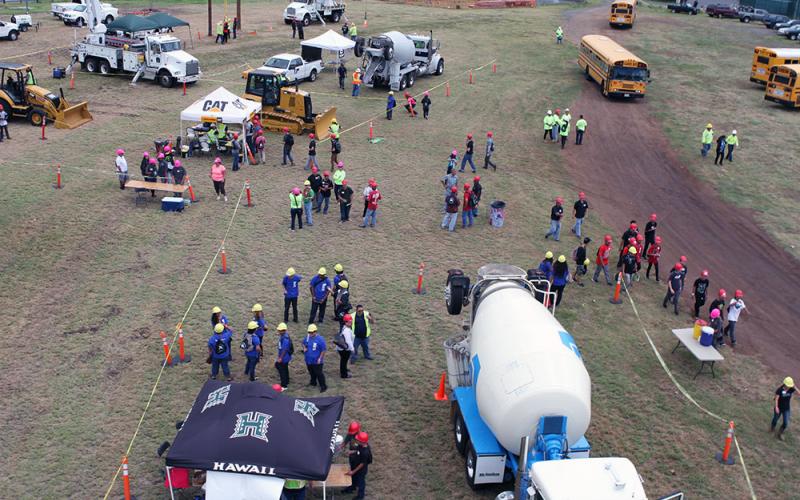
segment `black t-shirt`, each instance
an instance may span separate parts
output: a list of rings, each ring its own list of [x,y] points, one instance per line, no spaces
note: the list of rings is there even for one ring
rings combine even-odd
[[[176,184],[182,184],[184,178],[186,174],[186,169],[185,171],[184,167],[180,166],[181,167],[175,167],[173,170],[173,176]]]
[[[638,235],[638,231],[633,229],[628,228],[623,234],[622,237],[622,247],[626,247],[628,246],[628,242],[630,238],[634,238]]]
[[[348,186],[344,186],[339,190],[339,195],[343,200],[346,205],[350,205],[352,202],[353,189]],[[328,196],[330,196],[330,192],[328,192]]]
[[[312,190],[314,190],[315,193],[319,191],[319,187],[321,186],[322,182],[322,176],[318,174],[312,174],[307,178],[310,182],[310,186]]]
[[[320,183],[321,192],[323,197],[328,198],[331,196],[331,191],[333,188],[333,183],[331,179],[323,177]]]
[[[714,310],[712,309],[718,308],[722,314],[726,302],[722,299],[718,298],[711,302],[709,309],[709,313]]]
[[[579,265],[583,265],[583,264],[586,259],[586,248],[583,246],[581,246],[576,249],[575,256],[575,262]]]
[[[574,203],[575,216],[577,219],[581,219],[585,217],[587,211],[589,206],[585,200],[579,200]]]
[[[698,296],[705,297],[709,284],[709,280],[701,278],[697,278],[693,284],[694,290],[695,295]]]
[[[678,272],[673,270],[669,276],[669,280],[673,290],[676,294],[682,291],[682,283],[681,274]]]
[[[627,253],[623,258],[623,262],[624,270],[625,274],[632,274],[636,273],[637,269],[636,262],[636,258],[634,254]]]
[[[790,410],[790,402],[792,394],[796,391],[794,387],[787,389],[785,389],[783,385],[777,389],[775,393],[778,397],[778,409],[781,411],[785,411]]]
[[[372,463],[372,456],[370,446],[361,446],[359,445],[352,453],[349,457],[349,462],[351,470],[356,468],[360,464],[364,464],[363,468],[357,473],[361,474],[366,474],[368,470],[368,466]]]
[[[477,196],[478,200],[480,200],[482,192],[482,185],[478,182],[474,182],[474,183],[472,191],[475,196]]]
[[[316,154],[316,141],[312,139],[309,143],[308,150],[308,155],[311,156],[315,156]]]
[[[354,314],[353,330],[355,337],[363,339],[366,338],[367,331],[365,315]]]
[[[474,147],[474,143],[472,140],[468,140],[468,141],[466,144],[466,154],[473,154]]]
[[[563,207],[560,205],[554,205],[551,209],[551,220],[553,220],[557,221],[561,219],[563,215]]]
[[[651,243],[654,243],[655,239],[655,231],[656,233],[657,222],[653,221],[648,221],[645,228],[645,239]]]

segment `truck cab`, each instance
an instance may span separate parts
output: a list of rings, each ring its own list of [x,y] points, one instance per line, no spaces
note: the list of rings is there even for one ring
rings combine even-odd
[[[18,25],[14,23],[5,21],[0,21],[0,38],[2,38],[13,41],[17,40],[19,35],[20,29]]]
[[[297,83],[302,80],[315,81],[318,75],[323,70],[322,61],[305,61],[300,55],[283,53],[268,58],[259,69],[266,70],[270,70],[278,74],[283,75],[286,80],[293,83]]]
[[[188,82],[198,81],[200,74],[198,60],[183,50],[181,40],[175,37],[167,35],[152,35],[145,38],[146,51],[145,56],[146,65],[149,70],[155,71],[160,84],[165,87],[171,87],[176,82]]]
[[[312,21],[318,20],[324,23],[324,19],[334,23],[338,23],[345,11],[345,4],[336,0],[305,0],[292,2],[284,9],[283,16],[285,24],[289,24],[296,19],[302,21],[304,26],[308,26]]]

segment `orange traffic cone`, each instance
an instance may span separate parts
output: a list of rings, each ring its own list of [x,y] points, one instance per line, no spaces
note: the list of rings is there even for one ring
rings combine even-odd
[[[437,391],[434,395],[435,400],[440,401],[447,401],[448,399],[445,390],[445,379],[447,373],[443,372],[440,379],[439,387]]]

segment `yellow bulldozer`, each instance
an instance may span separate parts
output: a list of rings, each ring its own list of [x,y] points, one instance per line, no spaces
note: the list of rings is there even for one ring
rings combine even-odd
[[[329,126],[336,116],[336,107],[330,108],[319,114],[313,113],[311,97],[308,93],[287,85],[285,80],[282,76],[268,69],[255,69],[246,73],[247,81],[244,98],[250,100],[262,103],[261,120],[262,126],[268,130],[280,132],[287,127],[292,134],[302,134],[306,132],[314,132],[318,138],[326,138]]]
[[[27,120],[34,126],[41,126],[45,117],[49,123],[55,123],[56,128],[73,129],[89,122],[93,119],[88,110],[87,102],[82,102],[71,106],[64,97],[62,90],[58,96],[46,89],[37,85],[30,65],[14,63],[0,62],[0,103],[10,117],[20,117]]]

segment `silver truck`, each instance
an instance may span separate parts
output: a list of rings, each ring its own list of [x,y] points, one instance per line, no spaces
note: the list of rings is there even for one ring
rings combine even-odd
[[[305,0],[292,2],[284,9],[283,16],[285,24],[289,24],[296,19],[301,20],[306,27],[313,21],[318,20],[324,24],[326,20],[336,24],[344,14],[346,6],[344,2],[340,2],[337,0]]]
[[[362,64],[364,69],[363,82],[367,87],[386,86],[393,90],[403,90],[414,85],[417,76],[434,74],[439,75],[443,74],[445,63],[444,59],[439,52],[440,42],[433,38],[432,31],[429,35],[405,34],[395,31],[391,31],[378,36],[369,38],[364,48],[364,54]]]

